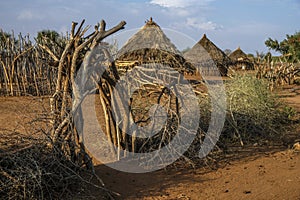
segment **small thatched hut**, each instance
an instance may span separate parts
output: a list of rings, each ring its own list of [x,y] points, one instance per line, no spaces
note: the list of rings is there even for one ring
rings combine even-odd
[[[234,70],[252,70],[254,69],[254,65],[248,57],[241,49],[239,46],[238,48],[229,55],[229,57],[232,61],[231,69],[232,68]]]
[[[228,68],[231,62],[230,58],[219,48],[212,42],[207,38],[206,34],[204,34],[200,41],[193,46],[189,51],[184,54],[184,58],[188,61],[200,68],[200,72],[202,75],[211,76],[215,76],[221,74],[222,76],[226,76],[228,71]]]
[[[116,65],[118,70],[125,71],[129,70],[135,66],[148,63],[156,63],[165,64],[175,69],[179,72],[183,74],[195,74],[197,70],[193,66],[184,59],[180,51],[176,47],[164,33],[157,23],[155,23],[151,18],[146,23],[136,34],[131,37],[123,47],[119,50],[118,55],[116,61]]]

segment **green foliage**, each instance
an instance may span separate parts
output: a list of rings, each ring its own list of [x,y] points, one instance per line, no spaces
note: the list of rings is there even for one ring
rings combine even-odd
[[[67,38],[62,35],[61,35],[57,32],[53,30],[42,30],[44,31],[39,31],[36,38],[36,42],[39,44],[41,44],[49,47],[52,51],[56,51],[58,49],[63,50],[66,44],[67,40]]]
[[[38,45],[40,45],[44,47],[46,47],[58,57],[60,57],[60,56],[65,48],[66,44],[67,44],[68,38],[60,34],[53,30],[42,30],[44,31],[39,31],[36,38],[35,39]],[[50,63],[50,65],[57,65],[54,63]],[[49,53],[48,51],[47,53]]]
[[[280,42],[278,40],[270,38],[269,39],[265,41],[265,45],[271,50],[271,49],[281,53],[283,55],[288,57],[290,62],[296,62],[300,60],[300,32],[296,32],[295,34],[291,35],[286,34],[286,39]]]
[[[0,41],[1,43],[5,42],[7,38],[11,38],[13,36],[11,34],[6,32],[0,31]]]
[[[248,56],[246,57],[253,58],[254,58],[254,54],[250,53],[246,55]]]
[[[297,115],[297,111],[293,108],[289,106],[285,105],[284,107],[283,105],[282,111],[283,115],[284,113],[285,115],[288,119],[292,119]]]
[[[244,145],[257,143],[263,139],[268,140],[277,140],[284,134],[286,128],[296,114],[295,110],[282,102],[277,96],[268,89],[268,84],[265,80],[257,79],[252,76],[242,76],[238,75],[226,83],[227,103],[226,117],[225,122],[219,142],[219,147],[229,146],[233,144],[240,144]],[[207,96],[199,97],[201,117],[200,126],[202,131],[206,132],[210,122],[211,112],[210,97]]]
[[[49,40],[57,42],[60,40],[60,36],[59,33],[55,32],[57,31],[51,30],[41,30],[43,31],[39,31],[37,34],[37,40],[39,43],[43,43],[41,42],[46,39],[47,40]]]
[[[271,92],[268,88],[268,83],[262,80],[249,76],[240,76],[235,78],[227,84],[228,116],[228,123],[224,130],[226,134],[231,134],[233,133],[245,142],[256,140],[257,138],[264,137],[264,138],[268,137],[277,136],[281,134],[280,130],[289,120],[295,114],[291,108],[281,102],[276,95]]]

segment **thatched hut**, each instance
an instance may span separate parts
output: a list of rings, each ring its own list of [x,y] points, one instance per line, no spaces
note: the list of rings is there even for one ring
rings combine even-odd
[[[241,49],[239,46],[238,48],[229,55],[229,57],[232,61],[231,69],[232,68],[234,70],[252,70],[254,69],[254,65],[248,57]]]
[[[200,41],[193,46],[189,51],[184,54],[184,58],[195,65],[200,68],[200,72],[202,75],[211,76],[215,76],[221,74],[222,76],[226,76],[228,71],[228,66],[230,65],[231,61],[229,57],[219,48],[211,41],[207,38],[206,34],[204,34]]]
[[[150,18],[142,28],[128,40],[126,44],[119,50],[118,55],[116,61],[116,65],[119,71],[126,71],[131,69],[135,66],[148,63],[156,63],[165,64],[175,69],[179,72],[183,74],[195,74],[197,70],[193,66],[184,59],[180,51],[176,47],[164,33],[158,24],[156,23]]]

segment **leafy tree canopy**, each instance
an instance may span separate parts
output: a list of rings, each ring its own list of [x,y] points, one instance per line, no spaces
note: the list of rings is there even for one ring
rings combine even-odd
[[[291,35],[286,35],[286,37],[283,41],[279,42],[279,41],[275,39],[269,38],[265,41],[265,45],[271,50],[271,49],[276,51],[280,53],[285,56],[287,56],[291,59],[288,60],[295,61],[300,60],[300,32],[296,32],[295,34]]]
[[[0,42],[5,42],[6,38],[11,38],[12,37],[10,33],[4,32],[1,30],[0,31]]]
[[[41,30],[43,31],[39,31],[37,35],[37,40],[40,41],[45,38],[46,38],[53,41],[58,41],[56,40],[60,37],[59,33],[55,32],[57,31],[51,30]]]
[[[65,37],[57,32],[53,30],[42,30],[37,33],[37,35],[36,39],[37,43],[49,46],[51,46],[51,48],[55,48],[58,47],[59,49],[63,49],[66,44],[66,40],[67,41]]]

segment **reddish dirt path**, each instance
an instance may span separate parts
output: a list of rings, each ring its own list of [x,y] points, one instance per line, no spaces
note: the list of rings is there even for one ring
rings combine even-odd
[[[0,97],[0,131],[7,130],[12,130],[20,132],[30,132],[30,128],[33,128],[31,123],[32,119],[41,118],[45,110],[45,106],[47,106],[48,101],[46,97],[42,99],[38,97]]]
[[[96,168],[99,176],[102,178],[108,188],[118,192],[122,195],[120,199],[300,199],[300,154],[292,151],[284,151],[273,154],[268,153],[259,158],[249,158],[246,160],[230,163],[226,167],[206,173],[203,169],[171,171],[161,171],[145,174],[130,174],[115,171],[103,166],[99,166]]]
[[[285,101],[295,108],[300,112],[300,86],[286,86],[283,88],[283,92],[281,92],[281,94],[284,98]]]
[[[162,170],[145,174],[132,174],[120,172],[109,168],[103,165],[98,165],[96,168],[97,174],[101,177],[108,188],[121,194],[120,199],[189,199],[193,200],[202,199],[294,199],[300,199],[300,152],[292,150],[287,146],[283,146],[279,149],[268,149],[254,156],[245,157],[237,161],[229,162],[222,167],[216,170],[207,172],[204,168],[196,169],[183,169],[167,171]],[[288,103],[294,107],[300,112],[300,86],[286,87],[281,94]],[[300,124],[294,134],[300,140]],[[290,141],[291,144],[298,140]],[[96,191],[93,195],[97,195]]]
[[[33,121],[33,119],[41,118],[46,117],[43,115],[44,107],[47,103],[47,99],[45,97],[44,99],[33,97],[0,97],[0,152],[5,151],[15,150],[15,147],[18,146],[18,148],[27,146],[31,144],[33,139],[43,138],[45,136],[36,130],[42,127],[45,128],[45,124],[40,121]]]
[[[99,165],[95,167],[97,173],[104,182],[107,188],[122,195],[117,199],[205,199],[300,199],[300,152],[294,151],[287,146],[283,146],[278,149],[270,149],[247,156],[235,161],[226,162],[218,170],[209,170],[204,168],[194,169],[162,170],[150,173],[142,174],[132,174],[120,172],[109,168],[103,165]],[[28,131],[27,116],[35,117],[41,111],[35,102],[37,101],[30,97],[22,98],[0,97],[0,134],[4,133],[3,129],[8,129],[12,130],[17,126],[18,132]],[[300,110],[300,87],[285,88],[284,93],[286,101]],[[88,192],[92,195],[101,198],[101,192],[96,189],[91,188]],[[295,141],[290,141],[291,144],[300,138],[300,124],[295,132],[297,137]],[[88,196],[86,199],[95,199]],[[81,200],[85,197],[77,197]],[[0,139],[3,138],[3,134]]]

